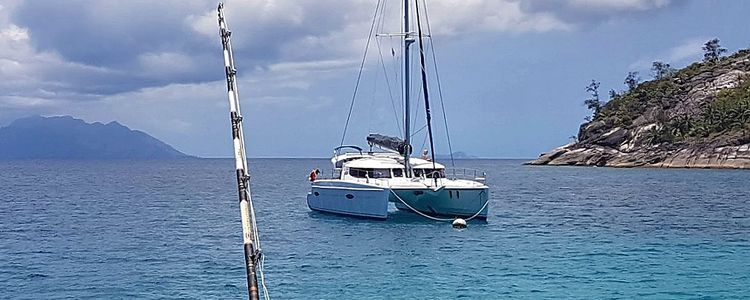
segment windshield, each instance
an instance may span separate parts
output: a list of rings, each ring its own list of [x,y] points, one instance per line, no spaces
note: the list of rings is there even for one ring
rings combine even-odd
[[[381,169],[359,168],[352,168],[349,170],[349,174],[353,177],[360,178],[391,178],[391,169]]]

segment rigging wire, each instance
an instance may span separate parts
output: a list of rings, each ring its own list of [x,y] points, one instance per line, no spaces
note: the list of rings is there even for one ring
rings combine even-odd
[[[412,132],[411,137],[415,136],[414,130],[415,130],[421,109],[420,108],[423,101],[421,101],[423,96],[422,93],[416,93],[419,91],[423,88],[422,85],[422,81],[420,80],[418,85],[412,85],[413,90],[410,95],[416,94],[417,96],[416,100],[416,105],[413,110],[414,111],[413,115],[413,119],[411,123],[412,125]],[[415,66],[418,62],[416,60],[412,60],[412,69],[416,69]]]
[[[427,137],[429,136],[425,135],[423,139],[423,142],[420,148],[421,149],[425,149],[425,146],[427,142]],[[421,129],[419,130],[422,130],[428,126],[426,125]]]
[[[258,266],[259,272],[261,276],[261,285],[264,292],[263,294],[265,300],[270,300],[270,297],[265,281],[264,269],[265,255],[261,255],[260,260],[260,262]]]
[[[424,51],[424,43],[422,31],[418,1],[415,1],[415,10],[416,14],[420,53],[421,75],[425,106],[425,112],[427,127],[427,131],[429,138],[433,170],[436,168],[435,149],[433,137],[433,133],[431,123],[431,117],[429,101],[429,95],[428,91],[426,67]],[[436,186],[438,182],[437,177],[433,176]]]
[[[416,130],[412,133],[411,137],[414,137],[420,132],[426,128],[427,128],[427,125],[423,125],[423,126]]]
[[[414,115],[411,125],[412,123],[412,132],[411,137],[415,137],[416,133],[414,133],[417,123],[418,118],[419,120],[419,114],[422,101],[422,96],[420,92],[417,96],[416,101],[416,108],[415,106],[414,111],[413,115]],[[421,89],[421,84],[420,82],[419,89]]]
[[[355,88],[352,97],[344,129],[342,135],[340,146],[343,146],[351,116],[355,102],[357,93],[361,79],[361,77],[369,48],[370,43],[376,23],[378,12],[381,4],[381,0],[378,0],[373,17],[372,23],[370,27],[369,33],[365,49],[356,80]]]
[[[393,95],[391,83],[389,78],[388,73],[383,56],[381,44],[380,39],[376,38],[375,40],[378,49],[379,57],[388,90],[388,94],[390,99],[392,108],[394,113],[395,120],[397,127],[399,133],[402,132],[400,124],[400,120],[397,108],[396,107]],[[380,23],[378,27],[378,32],[382,31],[385,21],[384,23],[385,18],[380,17]],[[384,15],[384,12],[388,1],[384,1],[381,9],[380,16]],[[395,52],[391,46],[392,53],[395,55]]]
[[[263,295],[265,300],[270,300],[270,296],[265,281],[264,265],[265,261],[265,256],[262,251],[262,246],[261,248],[260,242],[255,216],[254,206],[252,204],[250,207],[250,211],[253,217],[252,219],[254,235],[255,242],[257,246],[257,252],[260,253],[260,260],[258,264],[258,271],[261,283],[261,286],[263,291]],[[248,194],[248,199],[252,198]]]
[[[394,46],[393,37],[389,37],[389,45],[391,49],[391,53],[393,60],[392,66],[392,70],[395,81],[399,83],[399,92],[396,104],[398,112],[403,112],[404,108],[403,97],[403,79],[399,71],[399,68],[402,63],[403,53],[396,53]],[[403,121],[403,116],[398,114],[398,121],[399,123]],[[399,135],[400,137],[404,138],[404,134],[403,130],[400,130]],[[400,124],[398,129],[401,129]]]
[[[397,105],[397,112],[403,112],[404,110],[403,85],[404,86],[403,78],[400,73],[400,67],[402,64],[403,52],[397,53],[394,46],[394,38],[392,35],[388,35],[388,41],[391,52],[392,59],[393,63],[391,64],[392,68],[393,76],[395,80],[399,85],[399,90]],[[403,139],[405,139],[404,130],[398,125],[399,131],[398,135]],[[403,117],[396,112],[397,120],[399,124],[403,121]],[[398,6],[402,16],[403,14],[403,6],[399,5]],[[384,0],[384,5],[387,6],[388,1]],[[383,16],[385,15],[385,7],[383,10]],[[385,22],[385,18],[383,17],[383,25]],[[399,48],[399,52],[403,50]]]
[[[425,146],[427,142],[428,136],[428,134],[424,134],[423,142],[420,148],[421,149],[426,149]],[[414,135],[429,127],[427,123],[421,127],[421,128],[414,132],[413,136]],[[424,74],[425,73],[427,72],[426,65],[420,65],[421,70]],[[420,53],[420,55],[424,55],[425,52],[428,52],[420,47],[419,49]],[[421,85],[425,82],[421,83],[420,84],[420,89],[424,89],[425,88]],[[422,99],[422,95],[421,92],[418,99],[420,100]],[[419,101],[418,103],[418,104],[422,101]],[[417,110],[418,114],[419,110]],[[419,23],[419,18],[418,21]],[[415,119],[416,121],[416,116]]]
[[[372,113],[370,116],[366,118],[367,124],[368,133],[373,133],[373,128],[381,127],[383,126],[376,126],[382,123],[381,122],[379,110],[381,109],[380,104],[378,100],[381,96],[379,92],[380,70],[379,68],[374,68],[374,75],[372,79],[371,91],[370,91],[367,111]],[[378,41],[377,36],[374,40],[377,42]],[[375,106],[377,102],[378,106]],[[363,91],[364,93],[364,86]]]
[[[429,17],[427,10],[427,6],[425,0],[423,0],[423,9],[425,13],[425,19],[430,43],[430,47],[432,55],[433,63],[435,69],[435,73],[439,95],[444,124],[447,140],[451,162],[452,167],[455,167],[455,162],[452,147],[446,112],[444,104],[441,82],[439,74],[435,51],[430,24]]]

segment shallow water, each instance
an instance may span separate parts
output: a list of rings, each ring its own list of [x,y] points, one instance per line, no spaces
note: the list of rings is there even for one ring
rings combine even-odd
[[[458,165],[488,170],[491,190],[490,215],[487,222],[470,222],[468,230],[456,231],[447,224],[429,221],[408,213],[398,213],[387,221],[358,219],[311,212],[305,205],[306,177],[312,167],[328,168],[324,159],[251,159],[252,190],[264,252],[267,284],[274,299],[538,299],[542,298],[617,299],[733,299],[750,298],[750,171],[631,169],[520,166],[519,161],[499,160],[458,161]],[[246,299],[239,217],[232,159],[170,161],[0,161],[0,298],[7,299]]]

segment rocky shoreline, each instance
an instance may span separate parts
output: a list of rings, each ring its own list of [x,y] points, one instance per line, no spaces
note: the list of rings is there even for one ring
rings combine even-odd
[[[641,150],[629,153],[606,147],[578,147],[574,144],[569,144],[543,154],[535,160],[525,163],[529,165],[578,166],[596,166],[626,168],[639,167],[668,168],[706,168],[729,169],[750,169],[750,143],[739,146],[709,147],[701,147],[677,149],[661,149]]]
[[[675,72],[670,76],[641,83],[622,94],[615,93],[608,102],[595,112],[592,120],[581,125],[575,142],[554,149],[541,155],[536,159],[525,164],[532,165],[628,167],[750,169],[750,50],[742,50],[737,53],[714,62],[697,63]]]

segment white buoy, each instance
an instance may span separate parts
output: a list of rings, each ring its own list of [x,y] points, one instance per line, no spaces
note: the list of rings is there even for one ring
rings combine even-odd
[[[467,224],[465,220],[460,218],[456,218],[452,223],[452,227],[458,229],[463,229],[467,227]]]

